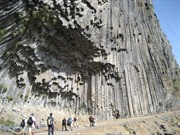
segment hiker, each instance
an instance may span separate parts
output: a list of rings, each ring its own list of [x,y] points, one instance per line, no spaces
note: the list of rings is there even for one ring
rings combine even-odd
[[[66,124],[66,119],[65,117],[62,121],[62,131],[63,131],[65,127],[65,131],[67,131]]]
[[[92,127],[93,117],[91,114],[89,117],[90,127]]]
[[[50,115],[47,119],[48,131],[48,135],[54,135],[54,119],[51,112]]]
[[[34,135],[35,126],[38,126],[36,124],[36,120],[33,113],[32,113],[29,118],[27,122],[28,126],[27,124],[29,131],[28,135]]]
[[[27,120],[26,115],[24,115],[20,124],[21,130],[21,135],[26,135],[26,132],[25,134],[26,131],[25,132],[26,129],[27,124],[26,126]]]
[[[78,116],[75,116],[74,118],[73,125],[74,127],[78,127]]]
[[[67,126],[70,128],[68,129],[72,131],[72,120],[71,116],[70,116],[67,121]]]
[[[95,125],[96,120],[95,115],[92,115],[89,117],[90,127],[94,127]]]
[[[120,115],[119,110],[116,110],[116,119],[119,119],[120,117]]]
[[[117,119],[121,118],[120,117],[120,115],[119,110],[115,110],[114,112],[113,110],[113,116]]]

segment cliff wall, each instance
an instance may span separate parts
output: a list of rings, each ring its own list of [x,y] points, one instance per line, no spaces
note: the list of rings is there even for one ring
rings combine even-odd
[[[171,47],[166,37],[162,32],[151,1],[149,0],[43,0],[0,0],[0,81],[1,85],[0,98],[0,103],[16,103],[22,105],[45,107],[50,107],[61,110],[74,112],[75,114],[94,113],[101,119],[112,119],[114,110],[119,112],[122,117],[131,117],[149,114],[167,110],[172,104],[172,99],[163,78],[175,78],[179,74],[179,69],[172,54]]]

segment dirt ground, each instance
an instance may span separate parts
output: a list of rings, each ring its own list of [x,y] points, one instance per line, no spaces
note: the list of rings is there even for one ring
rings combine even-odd
[[[57,122],[55,128],[55,135],[180,135],[180,110],[175,110],[177,111],[166,112],[152,115],[148,116],[121,119],[105,121],[99,121],[97,120],[96,126],[90,128],[89,125],[88,121],[84,121],[80,119],[79,123],[79,127],[75,128],[76,127],[73,127],[73,131],[62,131],[60,122]],[[47,135],[47,127],[36,130],[35,135]],[[4,133],[0,132],[0,135],[19,135],[19,133]]]

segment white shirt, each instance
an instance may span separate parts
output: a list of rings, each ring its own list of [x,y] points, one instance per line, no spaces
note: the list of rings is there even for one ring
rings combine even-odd
[[[33,121],[33,127],[35,124],[36,120],[34,116],[31,116]]]

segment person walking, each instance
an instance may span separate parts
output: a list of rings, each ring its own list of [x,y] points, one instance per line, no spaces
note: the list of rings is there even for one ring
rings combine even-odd
[[[67,126],[70,128],[68,129],[72,131],[72,117],[70,116],[67,121]]]
[[[54,119],[51,112],[50,115],[47,119],[48,131],[48,135],[54,135]]]
[[[67,131],[66,123],[66,119],[65,117],[62,121],[62,132],[65,128],[65,131]]]
[[[36,123],[36,120],[33,113],[32,113],[29,118],[27,122],[28,126],[27,124],[29,130],[28,133],[28,135],[36,135],[34,134],[35,128],[36,125],[37,127]]]
[[[96,123],[96,116],[94,115],[92,115],[89,117],[90,127],[95,127]]]
[[[20,124],[21,130],[21,135],[26,135],[26,131],[27,123],[26,125],[27,121],[26,115],[24,115]]]
[[[73,125],[74,127],[78,127],[78,116],[75,116],[73,121]]]

